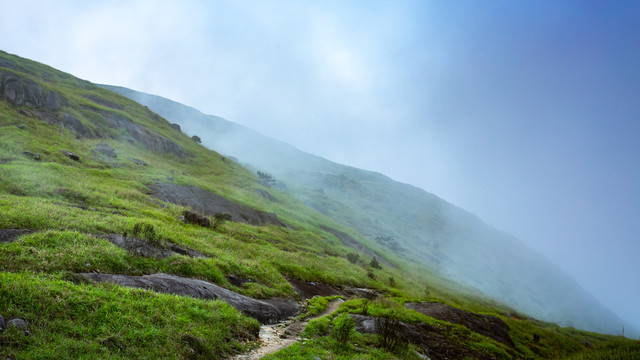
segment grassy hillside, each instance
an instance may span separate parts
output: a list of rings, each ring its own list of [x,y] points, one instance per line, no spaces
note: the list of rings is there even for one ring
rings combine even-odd
[[[181,126],[186,133],[199,135],[208,147],[234,157],[247,168],[271,174],[277,181],[276,185],[299,200],[331,219],[355,230],[367,240],[366,244],[428,268],[439,274],[467,285],[518,310],[542,319],[593,331],[618,334],[625,323],[586,292],[572,279],[552,263],[513,237],[487,225],[475,216],[421,189],[395,181],[381,174],[337,164],[307,153],[216,116],[205,115],[196,110],[164,98],[123,88],[102,85],[143,104]]]
[[[364,359],[415,358],[425,350],[416,344],[385,348],[377,335],[347,332],[347,342],[334,335],[349,322],[340,313],[382,316],[414,326],[429,326],[444,342],[477,358],[548,358],[591,353],[591,347],[636,352],[636,342],[563,328],[533,320],[434,273],[426,267],[407,262],[343,224],[300,202],[289,193],[260,185],[255,175],[227,158],[200,145],[147,108],[124,97],[41,64],[0,52],[0,315],[7,319],[25,319],[28,333],[12,325],[0,333],[0,357],[16,359],[73,358],[84,359],[160,359],[223,359],[255,346],[259,323],[222,301],[199,299],[89,281],[82,273],[114,274],[135,276],[162,273],[203,280],[256,299],[285,298],[303,301],[288,279],[329,284],[341,289],[352,287],[372,289],[382,295],[374,301],[356,297],[345,302],[333,318],[319,319],[308,332],[309,340],[276,354],[271,358],[360,358]],[[236,221],[219,222],[208,228],[184,222],[183,211],[193,209],[153,198],[148,185],[164,183],[196,187],[257,210],[274,214],[288,226],[258,226]],[[429,301],[446,303],[465,310],[494,316],[507,323],[513,347],[459,325],[437,320],[404,307],[404,302]],[[118,235],[166,252],[176,246],[199,254],[173,253],[168,256],[150,256],[118,246],[109,238]],[[371,266],[371,256],[344,246],[339,236],[367,244],[384,264],[379,268]]]

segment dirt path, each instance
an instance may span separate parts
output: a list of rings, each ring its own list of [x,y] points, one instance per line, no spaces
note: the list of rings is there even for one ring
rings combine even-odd
[[[246,354],[235,356],[229,360],[256,360],[261,358],[266,355],[274,353],[287,347],[300,340],[300,335],[308,324],[310,320],[316,319],[330,314],[336,311],[343,301],[339,299],[330,303],[325,311],[311,318],[305,320],[291,319],[272,325],[262,325],[260,330],[259,337],[261,344],[259,347]]]

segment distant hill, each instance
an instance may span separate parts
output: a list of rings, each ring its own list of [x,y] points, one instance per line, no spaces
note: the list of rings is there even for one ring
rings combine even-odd
[[[277,180],[276,184],[309,206],[337,221],[356,230],[371,241],[399,255],[428,266],[441,274],[478,289],[484,294],[537,318],[592,331],[616,334],[621,332],[623,321],[602,305],[550,261],[526,246],[516,238],[487,225],[474,215],[447,202],[435,195],[413,186],[395,181],[381,174],[338,164],[314,155],[303,152],[285,143],[265,136],[243,126],[216,116],[206,115],[195,109],[161,97],[114,86],[100,85],[105,88],[121,94],[148,107],[170,121],[179,125],[186,134],[199,136],[207,147],[236,159],[250,169],[270,174]]]

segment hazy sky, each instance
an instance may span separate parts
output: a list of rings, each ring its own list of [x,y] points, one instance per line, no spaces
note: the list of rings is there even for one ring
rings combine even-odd
[[[554,261],[606,305],[640,329],[640,217],[640,1],[395,1],[30,1],[0,0],[0,49],[47,64],[93,82],[117,85],[160,95],[241,124],[333,161],[384,173],[395,179],[416,185],[474,213],[496,228],[508,231]]]

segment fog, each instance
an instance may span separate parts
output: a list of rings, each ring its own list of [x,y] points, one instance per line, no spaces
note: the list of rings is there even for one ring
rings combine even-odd
[[[605,305],[640,329],[638,274],[640,270],[640,223],[637,219],[640,200],[640,49],[638,45],[640,6],[634,2],[538,1],[534,3],[461,1],[456,3],[430,1],[356,2],[328,1],[309,3],[294,1],[263,2],[235,1],[120,1],[12,2],[0,0],[0,49],[44,63],[96,83],[112,84],[160,95],[238,123],[332,161],[384,173],[394,179],[416,185],[478,215],[483,220],[514,235],[556,263]]]

